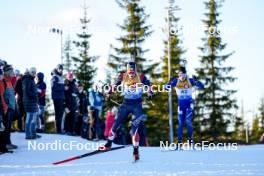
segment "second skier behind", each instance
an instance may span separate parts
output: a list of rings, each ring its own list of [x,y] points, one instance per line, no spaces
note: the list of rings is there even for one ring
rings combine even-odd
[[[182,147],[181,146],[183,141],[183,132],[184,122],[186,121],[187,128],[187,132],[188,144],[191,145],[193,144],[193,131],[192,122],[193,110],[192,106],[193,100],[192,95],[193,91],[193,87],[196,87],[200,89],[204,89],[204,84],[197,80],[198,79],[194,76],[193,78],[189,78],[187,75],[186,68],[183,66],[181,66],[178,74],[178,78],[172,78],[166,87],[168,88],[168,86],[175,87],[176,89],[176,93],[178,97],[178,142],[177,149]]]

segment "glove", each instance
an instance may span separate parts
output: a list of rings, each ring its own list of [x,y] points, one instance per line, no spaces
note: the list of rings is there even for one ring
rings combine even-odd
[[[195,82],[198,80],[196,76],[194,74],[192,77]]]

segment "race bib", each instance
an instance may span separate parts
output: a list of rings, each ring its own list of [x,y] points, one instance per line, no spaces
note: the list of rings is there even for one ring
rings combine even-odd
[[[180,89],[176,88],[176,92],[178,97],[181,99],[187,99],[192,97],[192,88],[182,89]]]
[[[143,93],[143,88],[141,87],[125,86],[124,93],[125,100],[126,99],[136,99],[141,98],[141,97]]]

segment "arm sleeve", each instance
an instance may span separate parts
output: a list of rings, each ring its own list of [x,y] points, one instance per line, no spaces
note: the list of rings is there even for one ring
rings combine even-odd
[[[147,79],[147,77],[146,76],[142,74],[140,77],[141,77],[141,81],[143,84],[148,86],[151,87],[149,90],[149,92],[152,96],[153,95],[153,91],[151,86],[151,81]]]
[[[44,83],[43,82],[42,86],[41,86],[38,88],[42,91],[40,92],[39,93],[39,97],[44,97],[46,94],[46,84]]]
[[[32,82],[30,81],[25,81],[25,90],[27,91],[27,95],[31,98],[34,98],[34,100],[37,96],[37,94],[35,90],[34,91],[34,86]]]
[[[115,85],[117,86],[121,84],[123,80],[124,73],[120,73],[118,76],[117,81],[116,79]]]
[[[191,78],[190,81],[193,86],[195,86],[200,89],[204,89],[204,84],[201,82],[197,80],[195,80]]]
[[[94,94],[93,90],[91,90],[87,93],[89,93],[89,100],[90,106],[94,106]]]
[[[178,82],[177,78],[173,78],[166,84],[165,89],[167,90],[171,87],[175,87],[177,84],[177,80]]]
[[[14,90],[17,95],[18,92],[18,80],[14,87]]]
[[[53,76],[51,80],[51,87],[52,91],[55,91],[55,87],[57,87],[58,82],[58,78],[55,76]]]
[[[2,114],[4,114],[4,110],[1,98],[0,101],[0,121],[4,120],[2,118]]]
[[[82,103],[84,103],[83,106],[84,110],[84,114],[87,115],[88,113],[88,101],[87,94],[85,94],[84,102]]]

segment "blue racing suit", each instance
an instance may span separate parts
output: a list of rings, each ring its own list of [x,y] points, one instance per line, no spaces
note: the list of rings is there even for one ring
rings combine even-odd
[[[193,100],[192,95],[194,86],[200,89],[204,89],[204,84],[199,81],[195,80],[197,79],[189,78],[187,77],[186,79],[182,81],[176,78],[171,79],[170,81],[166,86],[168,90],[168,86],[175,87],[177,96],[178,96],[178,141],[182,142],[183,136],[183,131],[184,123],[186,120],[187,130],[187,135],[188,139],[192,139],[193,132],[192,121],[193,111],[192,106]]]
[[[150,82],[143,74],[139,76],[138,74],[133,78],[129,78],[127,74],[125,73],[121,73],[123,74],[120,74],[117,81],[114,85],[113,89],[115,89],[114,87],[121,85],[123,87],[123,91],[124,100],[118,110],[117,118],[114,123],[109,135],[109,140],[113,140],[118,129],[126,120],[129,114],[130,114],[134,115],[135,119],[139,118],[142,114],[142,98],[143,90],[142,85],[146,85],[150,86]],[[140,123],[136,124],[132,124],[131,128],[132,134],[132,140],[133,146],[139,146],[139,142],[140,138],[138,130],[142,125],[144,125],[142,121]],[[150,93],[152,94],[152,92],[150,89]]]

